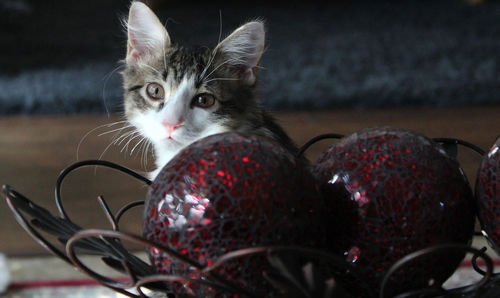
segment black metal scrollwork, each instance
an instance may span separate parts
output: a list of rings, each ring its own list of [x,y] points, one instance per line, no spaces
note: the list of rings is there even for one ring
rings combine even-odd
[[[93,229],[84,229],[72,221],[64,209],[61,190],[64,179],[73,171],[84,166],[101,166],[111,168],[131,176],[147,185],[151,185],[152,181],[132,170],[111,162],[99,160],[89,160],[75,163],[63,170],[57,180],[55,190],[55,202],[59,211],[59,216],[52,215],[49,211],[34,203],[10,186],[4,185],[2,191],[11,210],[19,224],[41,245],[55,255],[86,274],[108,288],[130,297],[143,297],[147,295],[144,289],[163,292],[170,296],[176,297],[168,287],[173,282],[184,282],[199,283],[219,291],[238,294],[244,297],[261,297],[262,293],[242,286],[217,274],[217,268],[232,260],[257,254],[266,256],[271,266],[278,272],[278,276],[263,276],[276,288],[273,297],[344,297],[347,293],[338,289],[339,283],[332,275],[311,274],[315,270],[297,270],[282,260],[282,256],[292,254],[299,255],[324,264],[330,264],[338,271],[348,271],[350,275],[357,276],[356,269],[339,257],[323,251],[297,247],[254,247],[233,251],[219,257],[209,266],[198,263],[186,257],[181,253],[157,243],[152,242],[139,236],[120,231],[119,226],[120,219],[129,210],[144,204],[143,200],[131,202],[122,207],[117,213],[113,214],[102,196],[98,196],[98,201],[112,228],[111,230]],[[478,249],[469,246],[449,244],[426,248],[407,255],[395,263],[386,273],[380,286],[380,297],[385,297],[386,285],[391,275],[412,260],[437,251],[459,251],[473,254],[472,264],[477,273],[483,276],[477,283],[454,289],[445,290],[439,284],[415,291],[400,294],[396,297],[492,297],[500,293],[500,274],[493,273],[493,261],[485,252],[486,248]],[[204,278],[198,279],[182,276],[158,274],[153,266],[137,257],[124,246],[124,242],[138,244],[144,247],[154,248],[198,270]],[[82,253],[100,254],[104,263],[129,277],[127,281],[119,280],[101,275],[85,265],[77,256]],[[445,138],[433,139],[442,144],[463,145],[482,155],[485,151],[474,145],[460,140]],[[298,156],[302,156],[311,145],[326,138],[342,138],[340,134],[325,134],[312,139],[300,149]],[[44,236],[41,231],[55,235],[64,246],[64,250],[60,249]],[[479,258],[485,261],[486,270],[481,269],[477,262]]]

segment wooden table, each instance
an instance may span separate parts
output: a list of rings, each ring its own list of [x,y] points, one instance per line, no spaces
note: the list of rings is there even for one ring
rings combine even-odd
[[[8,117],[0,119],[0,184],[10,184],[38,204],[55,213],[56,209],[53,199],[53,194],[56,178],[62,169],[77,160],[77,148],[80,141],[79,160],[99,158],[110,142],[114,134],[98,135],[120,126],[102,127],[92,131],[95,127],[122,120],[119,116],[92,115],[73,116]],[[318,134],[332,132],[347,134],[366,127],[387,125],[411,129],[422,133],[430,137],[453,137],[469,141],[485,149],[489,148],[500,133],[500,104],[495,106],[448,108],[416,108],[369,110],[342,110],[291,112],[275,112],[276,117],[293,139],[300,145]],[[140,183],[126,176],[108,169],[88,167],[71,174],[64,184],[63,193],[67,211],[77,223],[86,228],[109,228],[96,199],[101,193],[114,211],[127,202],[144,198],[147,188]],[[13,255],[24,255],[46,252],[26,234],[15,221],[3,198],[0,204],[0,251]],[[119,146],[110,146],[101,158],[119,163],[140,171],[145,169],[141,163],[141,154],[124,152],[120,152],[124,143]],[[460,149],[459,159],[470,180],[474,182],[480,158],[470,150]],[[139,208],[123,218],[122,229],[140,234],[141,224],[141,213]],[[312,161],[333,141],[322,141],[311,148],[307,155]],[[149,159],[149,170],[152,163]]]

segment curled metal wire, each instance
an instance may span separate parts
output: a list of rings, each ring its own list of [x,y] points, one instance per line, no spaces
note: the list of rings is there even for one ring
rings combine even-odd
[[[433,138],[434,141],[440,143],[446,144],[461,145],[470,149],[474,151],[481,156],[485,155],[485,151],[481,148],[471,143],[460,139],[452,138]]]
[[[271,264],[276,263],[275,259],[280,257],[280,253],[286,252],[304,256],[309,256],[333,264],[338,268],[355,272],[356,268],[352,268],[343,259],[325,252],[308,248],[294,247],[255,247],[242,249],[230,252],[216,259],[213,264],[209,266],[201,264],[168,247],[153,242],[136,235],[118,231],[112,215],[103,198],[99,198],[107,217],[113,224],[116,230],[83,229],[76,231],[67,241],[64,252],[57,248],[41,234],[37,230],[27,218],[22,215],[22,210],[18,210],[20,201],[34,207],[38,207],[26,198],[8,186],[4,186],[4,191],[8,203],[19,222],[34,238],[50,251],[103,285],[117,292],[130,297],[140,297],[145,296],[142,288],[146,287],[170,293],[167,282],[184,282],[189,281],[208,286],[218,291],[223,292],[242,295],[246,297],[262,297],[266,294],[254,289],[245,288],[234,281],[223,277],[217,273],[217,269],[230,261],[256,255],[266,255]],[[122,247],[116,244],[123,241],[155,249],[197,270],[202,278],[198,279],[189,278],[184,276],[160,274],[152,271],[145,275],[139,276],[130,254],[122,251]],[[114,261],[121,263],[112,265],[113,269],[119,267],[129,277],[126,281],[114,279],[100,274],[87,266],[78,257],[79,244],[83,241],[94,242],[96,238],[105,242],[97,244],[107,244],[114,250],[111,255]],[[294,277],[289,268],[278,268],[286,283],[290,284],[284,288],[291,287],[301,289],[307,298],[308,290]],[[109,256],[109,247],[104,247],[102,253],[105,258]],[[135,288],[140,296],[129,291],[130,288]],[[112,264],[111,260],[106,260],[105,264]],[[47,217],[56,218],[47,213]]]
[[[131,209],[143,205],[143,200],[134,201],[125,205],[114,215],[101,195],[97,199],[113,230],[84,229],[73,223],[65,210],[61,193],[62,184],[67,176],[76,169],[87,166],[99,166],[108,167],[131,176],[147,185],[151,185],[152,181],[130,169],[111,162],[99,160],[89,160],[75,163],[63,170],[57,180],[55,190],[55,200],[60,217],[54,216],[42,207],[37,205],[11,187],[4,184],[2,191],[11,210],[19,224],[44,248],[110,289],[130,297],[146,297],[145,288],[173,295],[169,285],[175,282],[184,283],[195,283],[223,292],[237,294],[247,297],[262,297],[268,294],[241,285],[218,274],[218,269],[226,263],[238,259],[258,255],[265,256],[278,275],[263,274],[263,278],[270,282],[276,290],[272,297],[286,297],[291,293],[296,297],[334,297],[340,284],[335,277],[339,272],[349,272],[349,275],[359,281],[359,287],[370,290],[370,286],[364,281],[360,272],[341,257],[322,251],[309,248],[276,246],[254,247],[236,250],[219,257],[210,265],[201,264],[188,258],[178,251],[135,235],[120,231],[119,224],[121,218]],[[479,250],[468,246],[448,244],[422,249],[404,257],[397,262],[386,272],[378,290],[380,297],[384,297],[388,281],[392,275],[412,260],[437,251],[458,251],[473,253],[472,266],[483,278],[475,284],[449,290],[445,290],[439,285],[400,294],[397,297],[471,296],[500,288],[500,275],[493,273],[493,262],[485,253],[485,249]],[[144,247],[152,248],[197,270],[201,278],[197,278],[175,275],[159,274],[152,265],[142,262],[123,246],[123,242],[140,245]],[[333,269],[329,274],[316,278],[321,280],[312,284],[312,273],[307,276],[298,276],[296,272],[306,272],[305,268],[291,268],[295,265],[284,262],[283,255],[291,254],[312,260],[316,260],[315,264],[327,264]],[[78,253],[90,251],[95,254],[101,255],[104,263],[113,268],[122,272],[129,278],[125,281],[119,280],[102,275],[88,267],[79,259]],[[436,142],[466,146],[481,155],[485,153],[477,146],[461,140],[446,138],[435,138]],[[324,134],[310,140],[299,150],[298,157],[302,156],[311,145],[323,139],[344,137],[339,134]],[[54,233],[65,246],[64,250],[59,249],[40,233],[40,230]],[[486,265],[486,271],[480,268],[477,263],[478,258],[483,259]],[[25,215],[26,213],[34,219],[29,220]],[[324,288],[318,289],[317,284],[322,284]],[[129,290],[135,289],[137,294]],[[377,293],[374,288],[371,293]]]
[[[38,232],[38,230],[31,225],[29,220],[26,219],[19,210],[22,207],[18,207],[19,202],[26,205],[37,206],[20,193],[15,190],[9,185],[3,185],[2,190],[6,198],[7,203],[17,221],[29,235],[39,243],[43,247],[53,254],[70,264],[72,264],[70,259],[66,255],[65,253],[57,248]]]
[[[472,285],[462,287],[451,290],[445,290],[439,285],[435,286],[399,294],[395,297],[401,298],[406,297],[430,297],[432,296],[459,295],[463,297],[467,294],[473,293],[477,291],[487,283],[491,278],[493,274],[493,261],[489,256],[485,254],[486,248],[480,250],[466,245],[456,244],[443,244],[430,247],[416,251],[405,256],[392,265],[384,276],[380,286],[379,298],[383,298],[386,297],[386,287],[392,275],[407,264],[421,257],[436,253],[436,252],[445,251],[447,252],[454,251],[473,253],[472,262],[473,266],[477,266],[477,258],[482,258],[485,262],[487,268],[486,272],[480,270],[483,277],[480,281]]]
[[[72,164],[63,170],[59,175],[56,182],[55,193],[55,199],[56,205],[61,215],[61,217],[69,220],[70,219],[65,210],[63,206],[61,192],[62,185],[64,180],[70,173],[79,168],[89,166],[101,166],[110,168],[119,171],[128,175],[140,181],[141,181],[147,185],[151,185],[152,181],[136,172],[128,168],[115,163],[103,160],[86,160],[78,162]]]
[[[435,142],[447,145],[461,145],[474,151],[481,156],[485,154],[484,150],[478,146],[469,142],[460,139],[452,138],[446,138],[443,137],[439,138],[431,138]],[[326,134],[322,134],[315,137],[311,139],[302,146],[297,154],[297,157],[302,157],[307,150],[313,145],[318,142],[327,139],[340,139],[345,136],[341,134],[331,133]]]
[[[302,157],[307,150],[314,144],[322,140],[329,139],[339,139],[345,136],[341,134],[332,133],[328,133],[326,134],[318,135],[307,142],[300,148],[298,154],[297,152],[297,157]]]
[[[138,236],[119,231],[119,220],[127,211],[135,207],[143,205],[144,201],[135,201],[127,204],[114,215],[103,197],[99,195],[97,199],[113,230],[83,229],[73,223],[65,211],[61,194],[61,189],[64,179],[73,171],[81,167],[98,165],[112,168],[130,175],[149,185],[151,181],[124,167],[110,162],[91,160],[76,163],[63,170],[57,180],[55,192],[55,200],[61,217],[54,216],[6,184],[3,189],[8,205],[19,223],[37,242],[52,253],[80,270],[103,285],[126,296],[139,297],[126,289],[135,287],[140,296],[144,296],[143,287],[149,285],[154,285],[157,290],[159,282],[166,281],[189,281],[207,285],[217,290],[233,293],[237,293],[250,297],[261,297],[264,293],[242,287],[231,280],[226,279],[216,273],[217,269],[227,261],[264,253],[269,259],[276,258],[277,252],[292,251],[299,253],[312,255],[316,254],[328,256],[324,252],[292,247],[256,247],[234,251],[222,256],[210,266],[204,266],[176,251]],[[121,244],[122,240],[146,247],[155,248],[165,254],[198,270],[206,278],[199,280],[178,276],[157,274],[152,267],[149,274],[139,276],[136,262]],[[101,275],[85,265],[78,257],[77,252],[82,246],[93,248],[93,253],[102,254],[104,262],[114,268],[118,268],[129,277],[128,281],[118,280]],[[72,234],[65,242],[65,251],[59,249],[38,231],[48,225],[53,225],[53,229],[67,235]],[[334,256],[329,256],[331,262],[336,262],[337,267],[350,267],[342,259]],[[294,283],[294,287],[300,287],[296,280],[288,279],[288,283]],[[35,219],[30,220],[22,214],[27,213]],[[170,292],[165,283],[162,291]],[[293,276],[289,272],[284,276]],[[288,268],[281,268],[283,272]],[[346,270],[355,270],[350,268]]]

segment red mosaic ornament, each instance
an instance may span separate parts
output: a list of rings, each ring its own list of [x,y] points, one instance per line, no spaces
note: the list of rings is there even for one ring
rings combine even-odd
[[[483,158],[478,174],[476,182],[475,193],[478,205],[478,216],[483,230],[488,236],[488,238],[497,252],[500,253],[500,137],[499,137],[489,151]]]
[[[211,265],[215,259],[228,252],[247,247],[274,245],[294,245],[318,248],[325,247],[324,219],[321,215],[324,210],[316,185],[316,181],[305,165],[297,161],[294,156],[277,144],[263,137],[230,133],[226,133],[207,137],[194,143],[183,150],[163,168],[151,186],[145,204],[143,234],[145,238],[174,249],[202,265]],[[261,275],[272,270],[262,255],[231,262],[220,268],[217,273],[241,286],[266,294],[271,290],[270,285]],[[150,251],[151,261],[160,273],[176,275],[198,279],[205,277],[195,268],[154,249]],[[180,286],[176,284],[174,291],[200,297],[234,297],[195,282],[186,282]]]
[[[347,274],[339,278],[347,289],[364,297],[378,295],[382,279],[392,265],[402,257],[412,252],[435,245],[447,243],[467,243],[472,239],[474,224],[473,201],[471,189],[457,161],[447,155],[440,145],[427,138],[409,131],[386,127],[362,130],[342,139],[324,152],[313,166],[312,171],[322,183],[323,191],[329,198],[328,204],[331,217],[341,218],[345,221],[342,226],[350,228],[339,238],[332,237],[331,247],[361,272],[362,278],[370,284],[371,289],[361,289],[353,278]],[[438,253],[419,258],[409,263],[391,277],[384,292],[390,297],[405,291],[422,288],[432,284],[439,285],[451,275],[464,257],[463,253],[447,253]]]

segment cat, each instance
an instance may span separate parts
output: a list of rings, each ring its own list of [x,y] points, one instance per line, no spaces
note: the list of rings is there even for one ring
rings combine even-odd
[[[201,47],[187,48],[173,43],[166,29],[152,10],[142,2],[133,2],[130,7],[127,25],[128,40],[124,71],[122,73],[124,84],[124,108],[127,121],[133,125],[143,137],[147,138],[153,145],[156,168],[149,176],[153,179],[165,165],[182,149],[195,141],[210,135],[232,131],[258,134],[275,140],[292,153],[297,153],[297,148],[290,138],[269,113],[260,104],[257,95],[257,72],[261,56],[264,50],[265,31],[262,21],[252,21],[241,26],[212,49]]]

